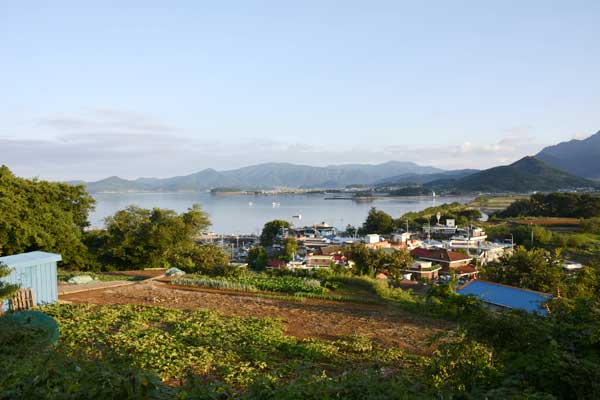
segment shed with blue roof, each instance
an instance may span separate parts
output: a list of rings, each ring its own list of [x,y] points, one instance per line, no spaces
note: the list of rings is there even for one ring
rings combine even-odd
[[[544,303],[551,299],[552,295],[545,293],[535,291],[482,280],[472,280],[467,283],[456,290],[457,293],[463,295],[472,295],[478,298],[491,307],[497,309],[521,309],[530,312],[536,312],[542,315],[546,315],[547,311],[544,307]]]
[[[35,305],[41,305],[55,303],[58,299],[57,263],[62,260],[61,255],[39,251],[36,251],[9,256],[0,257],[0,263],[7,265],[11,271],[10,275],[0,279],[5,282],[18,285],[23,289],[31,288],[33,292]],[[3,306],[5,311],[7,306],[6,302]]]

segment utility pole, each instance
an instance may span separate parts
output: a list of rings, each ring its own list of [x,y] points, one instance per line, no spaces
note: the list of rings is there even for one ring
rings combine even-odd
[[[529,224],[531,225],[531,246],[533,249],[534,245],[534,237],[533,224]]]

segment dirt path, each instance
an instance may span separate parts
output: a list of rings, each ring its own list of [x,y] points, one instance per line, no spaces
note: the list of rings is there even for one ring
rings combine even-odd
[[[130,281],[97,281],[99,282],[94,282],[82,284],[72,284],[58,283],[58,290],[59,296],[67,295],[86,291],[95,290],[106,289],[121,286],[134,284],[136,282]]]
[[[286,324],[286,334],[304,338],[334,339],[346,336],[357,335],[369,337],[386,346],[400,347],[411,353],[424,354],[430,353],[432,349],[427,342],[432,335],[450,327],[447,322],[421,317],[384,305],[365,304],[308,299],[303,302],[265,298],[236,293],[178,288],[171,287],[168,283],[154,281],[139,283],[134,285],[59,296],[63,300],[75,303],[108,304],[135,304],[156,305],[184,309],[207,309],[216,310],[223,314],[247,317],[266,317],[281,318]]]

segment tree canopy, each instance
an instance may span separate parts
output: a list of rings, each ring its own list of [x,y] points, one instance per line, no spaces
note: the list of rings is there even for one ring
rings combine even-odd
[[[206,213],[196,204],[182,214],[178,214],[174,211],[157,208],[151,210],[132,206],[118,212],[106,219],[106,230],[94,232],[89,235],[88,243],[93,252],[101,263],[119,269],[133,269],[157,267],[176,267],[188,270],[199,268],[199,264],[214,264],[215,259],[221,262],[223,258],[214,254],[214,249],[200,248],[194,242],[193,237],[207,228],[210,224]]]
[[[413,258],[411,257],[410,253],[405,250],[395,250],[391,253],[387,253],[380,249],[369,249],[365,244],[355,244],[350,249],[352,255],[352,259],[355,263],[354,272],[359,275],[366,275],[373,276],[380,272],[388,274],[393,280],[401,280],[402,270],[408,269],[413,262]]]
[[[264,225],[260,238],[260,242],[263,247],[268,247],[273,245],[278,235],[282,233],[282,229],[286,229],[290,227],[290,223],[288,221],[276,219],[268,222]]]
[[[2,310],[3,299],[4,300],[9,298],[18,290],[19,286],[7,283],[3,281],[0,281],[0,314]],[[11,271],[8,266],[0,262],[0,279],[10,275]]]
[[[523,199],[515,201],[503,211],[497,214],[500,218],[519,217],[528,217],[532,216],[543,217],[557,217],[590,218],[600,216],[600,197],[589,194],[565,193],[554,193],[544,194],[540,193],[532,195],[529,199]]]
[[[361,228],[361,233],[368,234],[374,233],[383,234],[388,234],[393,232],[396,226],[393,217],[386,213],[373,207],[372,207],[369,212],[367,217]]]
[[[17,178],[5,165],[0,170],[0,254],[8,255],[37,250],[61,253],[64,266],[76,268],[86,268],[89,263],[88,252],[82,241],[83,231],[88,225],[88,215],[93,208],[95,201],[85,190],[83,186],[77,186],[34,179]]]

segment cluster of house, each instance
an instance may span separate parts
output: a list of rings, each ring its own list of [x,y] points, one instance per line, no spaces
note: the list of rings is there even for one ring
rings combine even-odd
[[[352,266],[351,254],[343,252],[344,246],[355,243],[363,243],[369,248],[391,253],[397,250],[408,250],[416,261],[403,272],[405,280],[436,280],[444,276],[456,275],[459,279],[469,279],[477,277],[477,267],[496,260],[513,249],[510,243],[493,243],[487,241],[487,236],[482,229],[474,227],[458,228],[452,219],[447,219],[444,225],[439,224],[424,226],[422,232],[415,233],[406,231],[394,233],[390,235],[369,234],[361,238],[339,236],[335,227],[323,223],[308,227],[284,229],[281,234],[286,237],[294,237],[298,240],[299,248],[294,260],[288,263],[272,259],[268,267],[273,268],[311,269],[329,267],[333,264],[348,267]]]

